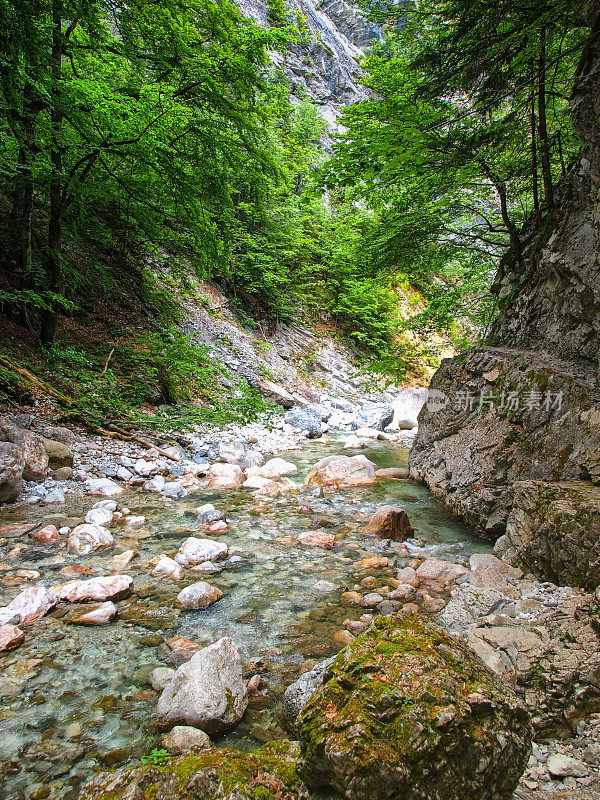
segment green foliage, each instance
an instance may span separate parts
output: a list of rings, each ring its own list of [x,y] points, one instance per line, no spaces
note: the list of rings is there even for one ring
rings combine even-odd
[[[283,26],[285,23],[287,10],[285,0],[267,0],[267,16],[270,23],[275,26]]]
[[[145,755],[140,758],[141,763],[145,765],[149,764],[155,766],[163,767],[167,765],[172,756],[173,755],[164,749],[153,748],[149,754]]]
[[[577,8],[562,2],[529,5],[483,0],[428,0],[421,2],[363,4],[377,20],[389,22],[385,41],[374,48],[364,62],[364,83],[371,91],[371,97],[345,110],[342,122],[347,131],[339,142],[327,174],[330,188],[348,187],[355,198],[378,214],[379,224],[365,244],[382,273],[405,275],[427,300],[427,309],[407,323],[424,333],[442,329],[461,341],[482,335],[495,311],[488,289],[500,257],[510,245],[519,257],[519,228],[527,215],[553,203],[553,188],[577,150],[577,142],[571,127],[568,100],[578,55],[588,33],[580,27]],[[462,322],[462,332],[456,331],[456,320]]]
[[[74,413],[84,413],[101,424],[117,418],[161,429],[190,427],[204,423],[222,425],[232,422],[254,421],[268,410],[261,396],[244,383],[237,384],[225,403],[219,379],[224,376],[206,346],[194,343],[174,328],[163,332],[147,332],[134,337],[123,338],[113,344],[107,343],[93,351],[53,344],[47,351],[47,360],[41,371],[45,378],[74,399]],[[153,411],[148,404],[156,405],[161,402],[165,405],[158,411]]]

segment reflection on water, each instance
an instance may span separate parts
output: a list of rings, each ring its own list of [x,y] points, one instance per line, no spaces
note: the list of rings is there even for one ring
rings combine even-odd
[[[140,554],[124,571],[135,579],[136,594],[119,604],[120,620],[104,628],[85,628],[64,623],[62,607],[27,630],[27,642],[17,651],[1,656],[0,774],[5,797],[71,800],[77,796],[82,781],[92,770],[140,756],[155,746],[154,713],[157,697],[147,681],[151,670],[173,658],[163,642],[175,634],[203,644],[229,634],[237,644],[244,661],[262,673],[268,694],[253,699],[241,725],[219,743],[246,749],[281,735],[277,708],[284,688],[298,676],[302,662],[321,659],[338,649],[331,637],[347,617],[358,618],[362,611],[338,604],[340,589],[353,586],[368,573],[356,574],[355,561],[373,552],[394,557],[378,540],[359,531],[373,511],[384,502],[404,506],[428,554],[464,560],[473,552],[488,552],[490,547],[469,535],[423,487],[407,481],[381,480],[376,485],[338,492],[326,489],[324,498],[301,486],[308,467],[321,457],[341,452],[339,442],[308,442],[302,450],[283,454],[299,466],[298,493],[279,498],[259,497],[242,490],[219,493],[198,492],[179,504],[140,492],[130,492],[123,499],[135,514],[147,516],[146,532],[112,527],[117,546],[135,548]],[[183,539],[197,531],[197,520],[190,510],[209,501],[226,513],[230,528],[219,537],[242,562],[206,579],[225,592],[222,600],[206,611],[178,613],[173,604],[181,584],[152,576],[150,561],[162,552],[173,555]],[[67,580],[57,573],[66,564],[77,563],[92,568],[95,575],[119,571],[110,565],[111,553],[77,558],[30,543],[25,539],[9,539],[2,549],[4,555],[17,544],[27,544],[10,565],[12,569],[31,568],[42,571],[42,583],[50,585]],[[336,536],[336,546],[329,551],[276,541],[321,526]],[[406,465],[407,452],[387,442],[376,442],[363,453],[381,467]],[[44,523],[74,524],[95,501],[88,496],[60,510],[44,510]],[[41,509],[27,508],[22,514],[37,522]],[[394,569],[372,571],[381,580],[394,575]],[[14,589],[3,589],[2,604],[16,594]],[[4,513],[0,522],[17,521],[16,513]],[[188,571],[189,582],[206,578]]]

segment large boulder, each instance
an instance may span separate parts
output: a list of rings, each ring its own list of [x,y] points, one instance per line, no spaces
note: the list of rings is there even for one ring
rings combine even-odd
[[[18,445],[8,442],[4,442],[0,441],[0,503],[7,503],[14,502],[19,496],[22,486],[25,462],[23,450]]]
[[[66,467],[73,467],[74,459],[73,453],[70,448],[66,444],[46,438],[40,437],[44,448],[48,456],[48,467],[54,470]]]
[[[394,409],[390,404],[384,403],[365,403],[361,407],[356,416],[356,423],[353,428],[367,428],[381,431],[392,422],[394,415]]]
[[[349,456],[330,456],[322,459],[312,466],[303,483],[325,486],[353,486],[373,484],[376,480],[375,465],[363,455]]]
[[[378,509],[372,516],[368,523],[363,529],[363,532],[372,533],[382,538],[386,538],[395,541],[403,541],[414,536],[414,530],[411,525],[406,511],[400,507],[385,505]]]
[[[157,713],[157,724],[163,730],[169,730],[176,725],[187,725],[198,728],[209,734],[220,734],[234,727],[242,717],[248,704],[246,687],[242,677],[242,665],[236,646],[230,638],[225,637],[199,651],[186,663],[179,667],[159,698]]]
[[[270,742],[252,753],[236,750],[216,749],[172,759],[165,766],[146,766],[134,768],[123,768],[94,775],[83,789],[79,800],[141,800],[145,798],[156,798],[160,800],[309,800],[308,791],[297,774],[296,763],[299,756],[299,748],[297,744],[286,741]]]
[[[304,755],[298,771],[310,788],[334,790],[349,800],[386,800],[391,797],[406,800],[509,800],[530,757],[531,731],[526,711],[506,687],[501,685],[469,649],[436,626],[413,617],[397,619],[381,616],[366,633],[340,653],[325,672],[323,684],[313,695],[297,720]]]
[[[317,438],[322,435],[321,420],[321,414],[308,408],[295,408],[285,412],[284,419],[285,422],[302,431],[307,431],[310,439]]]
[[[497,541],[495,552],[501,557],[533,573],[543,580],[549,580],[557,583],[580,586],[592,590],[600,586],[600,488],[587,483],[575,482],[519,481],[514,486],[514,502],[509,516],[505,535]]]
[[[9,442],[19,447],[23,453],[24,460],[23,479],[34,481],[41,481],[45,478],[48,465],[48,457],[41,437],[29,431],[20,428],[4,417],[0,417],[0,441]]]

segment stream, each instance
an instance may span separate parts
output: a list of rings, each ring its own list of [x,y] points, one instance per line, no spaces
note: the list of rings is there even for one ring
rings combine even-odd
[[[260,695],[253,697],[241,725],[214,743],[249,750],[268,740],[285,736],[278,709],[283,691],[307,666],[341,649],[331,638],[346,618],[358,619],[365,609],[340,604],[340,591],[353,587],[369,574],[382,584],[396,573],[397,567],[357,572],[355,562],[368,555],[386,555],[395,563],[396,551],[360,529],[380,504],[404,506],[427,555],[465,561],[473,552],[490,552],[490,546],[476,539],[419,485],[406,480],[380,479],[375,485],[339,491],[327,488],[322,498],[301,483],[309,467],[325,455],[347,454],[336,440],[307,442],[301,449],[280,454],[299,466],[298,491],[275,499],[241,490],[194,492],[178,503],[136,489],[118,500],[148,520],[143,528],[129,529],[117,524],[110,528],[118,548],[134,547],[141,555],[120,571],[111,566],[112,551],[80,557],[32,542],[27,536],[7,540],[1,554],[12,569],[35,569],[43,573],[37,582],[50,586],[69,580],[58,570],[75,563],[91,568],[94,575],[123,571],[135,580],[135,594],[119,603],[119,620],[101,628],[66,624],[62,618],[67,610],[64,604],[26,630],[26,642],[17,650],[0,656],[0,796],[17,800],[75,800],[84,781],[96,769],[120,764],[148,753],[157,743],[154,716],[158,695],[150,686],[149,675],[156,666],[178,666],[164,642],[172,636],[183,636],[202,646],[229,635],[238,647],[248,673],[259,671],[265,681]],[[180,612],[173,603],[183,584],[153,575],[150,561],[161,553],[173,556],[184,537],[200,533],[193,509],[209,501],[226,514],[230,530],[214,535],[242,560],[209,577],[198,573],[193,580],[206,580],[223,590],[224,598],[205,611]],[[22,507],[0,511],[0,523],[41,522],[73,526],[99,498],[84,496],[56,507]],[[362,452],[380,468],[407,464],[407,451],[390,442],[375,442]],[[320,527],[336,536],[336,545],[330,550],[291,544],[284,539]],[[0,588],[0,605],[4,605],[26,584]],[[8,562],[7,552],[24,541],[28,545]]]

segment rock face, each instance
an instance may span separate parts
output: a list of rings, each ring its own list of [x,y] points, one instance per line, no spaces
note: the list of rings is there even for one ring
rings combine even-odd
[[[444,362],[430,384],[437,396],[425,405],[419,416],[419,430],[410,459],[411,475],[425,482],[450,508],[492,539],[504,534],[515,500],[515,488],[523,481],[542,481],[559,486],[547,488],[560,494],[562,482],[600,485],[600,411],[598,407],[600,332],[600,45],[593,37],[582,61],[582,74],[577,77],[571,103],[573,123],[581,141],[580,157],[556,191],[554,208],[531,220],[519,234],[520,248],[513,247],[502,261],[494,287],[500,310],[487,344]],[[591,566],[582,562],[578,553],[576,566],[570,571],[569,580],[590,585]],[[557,556],[545,553],[538,564],[531,563],[531,547],[527,559],[543,577]],[[539,544],[555,549],[562,536],[557,532]],[[596,14],[596,4],[587,5],[589,15]],[[597,21],[588,17],[590,27]]]
[[[311,789],[330,788],[350,800],[400,798],[404,800],[509,799],[528,760],[531,734],[527,714],[516,698],[499,685],[476,657],[462,644],[432,625],[408,617],[398,621],[380,617],[369,631],[342,652],[325,671],[323,685],[313,695],[296,722],[303,745],[303,760],[298,770]]]
[[[188,725],[203,730],[209,734],[217,734],[227,731],[241,720],[248,704],[247,691],[242,676],[241,660],[234,642],[226,637],[199,651],[187,662],[180,667],[165,688],[158,702],[157,717],[158,727],[168,731],[176,725]]]
[[[267,744],[251,754],[235,750],[217,749],[170,760],[165,767],[146,766],[134,769],[124,768],[95,775],[85,786],[79,800],[131,800],[140,798],[154,798],[167,800],[259,800],[309,800],[308,792],[296,772],[295,763],[299,756],[299,745],[284,741]]]
[[[414,536],[414,532],[407,514],[405,510],[399,507],[385,505],[378,509],[363,529],[364,532],[372,533],[382,538],[386,538],[396,541],[403,541]]]
[[[509,516],[505,535],[497,541],[495,551],[501,557],[551,581],[563,584],[578,585],[592,590],[600,586],[600,488],[587,483],[570,482],[554,483],[539,481],[523,481],[515,484],[513,505]]]
[[[341,487],[373,484],[376,480],[375,465],[363,455],[351,456],[330,456],[320,460],[312,467],[305,479],[306,484],[314,484],[324,486],[336,486]]]
[[[10,503],[15,501],[18,497],[21,490],[25,465],[25,461],[23,451],[19,446],[10,442],[6,442],[0,441],[0,503]]]

